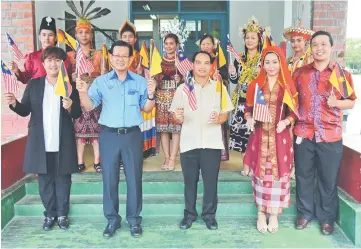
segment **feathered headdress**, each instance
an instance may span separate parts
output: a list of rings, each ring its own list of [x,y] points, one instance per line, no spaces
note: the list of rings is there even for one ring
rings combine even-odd
[[[171,22],[170,20],[166,27],[163,27],[160,33],[162,39],[164,39],[164,38],[167,34],[172,33],[178,36],[179,41],[181,49],[183,50],[184,44],[189,36],[191,31],[190,32],[190,28],[186,26],[184,21],[183,20],[179,20],[178,17],[175,17]]]
[[[58,20],[72,21],[77,20],[77,24],[73,26],[66,30],[66,33],[75,28],[78,29],[84,28],[87,29],[94,29],[100,32],[109,39],[114,42],[113,38],[107,34],[89,21],[108,15],[111,11],[107,8],[105,8],[97,7],[91,10],[90,11],[90,7],[95,3],[95,0],[93,0],[89,1],[88,5],[84,8],[84,4],[83,0],[79,0],[80,4],[81,11],[79,11],[72,0],[66,0],[66,2],[69,7],[73,12],[76,17],[74,18],[58,18]]]

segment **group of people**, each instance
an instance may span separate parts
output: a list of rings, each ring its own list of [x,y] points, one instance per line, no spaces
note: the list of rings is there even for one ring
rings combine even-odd
[[[78,76],[74,67],[76,59],[74,54],[66,54],[61,48],[55,47],[56,39],[55,19],[46,16],[42,22],[39,33],[42,49],[27,56],[24,72],[20,71],[14,62],[10,62],[10,68],[19,80],[27,84],[21,103],[17,101],[13,93],[6,93],[5,97],[11,109],[23,117],[31,113],[24,165],[24,172],[38,174],[40,195],[45,208],[43,230],[50,230],[57,220],[60,228],[67,229],[69,225],[68,217],[71,180],[71,174],[84,169],[83,158],[84,144],[90,140],[94,149],[94,168],[103,175],[103,207],[108,223],[103,233],[104,237],[112,237],[121,225],[118,191],[119,177],[119,167],[123,164],[127,185],[127,204],[126,217],[132,237],[141,237],[142,184],[143,156],[155,153],[155,142],[144,143],[158,132],[165,159],[161,169],[173,171],[179,150],[185,188],[184,192],[185,206],[183,218],[179,225],[181,229],[188,229],[197,218],[198,214],[196,209],[197,185],[201,173],[204,186],[202,217],[208,229],[213,230],[219,228],[216,219],[218,174],[222,160],[228,160],[228,148],[241,152],[244,165],[242,174],[253,178],[254,199],[258,210],[257,229],[262,233],[268,231],[274,234],[278,229],[278,217],[290,204],[290,180],[295,169],[296,185],[297,229],[304,229],[312,219],[318,219],[323,234],[331,234],[338,210],[337,179],[342,157],[342,110],[352,108],[356,97],[353,92],[346,98],[330,84],[329,79],[337,64],[331,60],[333,40],[330,34],[324,31],[315,32],[299,27],[286,29],[284,35],[292,44],[294,55],[287,60],[282,49],[274,45],[263,49],[264,29],[253,18],[242,31],[245,47],[239,61],[229,62],[229,66],[214,71],[213,62],[217,58],[215,37],[205,34],[200,41],[200,51],[194,54],[192,74],[183,77],[176,68],[175,56],[179,42],[177,34],[168,33],[162,41],[167,55],[162,58],[162,73],[146,79],[139,52],[134,49],[137,37],[135,26],[127,21],[119,30],[120,40],[113,43],[109,51],[111,69],[97,51],[92,48],[92,28],[87,20],[81,19],[76,25],[76,36],[84,53],[95,69],[92,74]],[[73,80],[73,90],[70,97],[59,97],[54,91],[62,60]],[[255,116],[257,97],[267,106],[269,118],[268,122],[260,122]],[[237,86],[230,98],[226,85],[228,80]],[[351,75],[342,70],[352,90],[353,86]],[[230,113],[231,117],[228,146],[227,123]],[[286,93],[291,103],[292,107],[284,103]],[[318,185],[315,190],[315,177]]]

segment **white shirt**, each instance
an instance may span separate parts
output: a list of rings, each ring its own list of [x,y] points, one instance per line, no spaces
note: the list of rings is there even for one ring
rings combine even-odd
[[[44,132],[45,152],[59,152],[60,127],[60,96],[56,95],[55,92],[56,84],[53,85],[49,83],[47,79],[45,79],[45,83],[43,103],[43,122]]]
[[[185,84],[182,84],[178,87],[169,110],[170,112],[174,112],[178,108],[184,108],[184,119],[180,136],[180,152],[183,153],[195,149],[224,149],[224,145],[222,139],[222,132],[220,124],[213,124],[208,122],[211,112],[215,111],[218,113],[222,113],[229,112],[234,109],[231,100],[225,87],[223,85],[224,97],[227,106],[221,111],[221,93],[216,91],[217,81],[209,80],[207,84],[203,87],[199,84],[194,82],[197,106],[196,110],[192,111],[189,105],[188,98],[183,89]]]

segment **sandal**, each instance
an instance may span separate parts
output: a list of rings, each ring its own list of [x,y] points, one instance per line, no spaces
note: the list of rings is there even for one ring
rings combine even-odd
[[[80,172],[84,171],[86,167],[85,167],[84,163],[82,164],[78,164],[78,168]]]
[[[102,172],[101,164],[99,163],[95,164],[94,163],[94,167],[95,171],[99,173]]]
[[[169,171],[173,171],[175,168],[176,163],[177,163],[176,159],[173,159],[169,158],[169,162],[170,161],[174,162],[174,165],[170,165],[168,164],[166,169],[164,170]]]
[[[277,215],[270,215],[269,222],[268,227],[267,225],[267,229],[270,233],[274,233],[278,231],[278,220]]]
[[[253,169],[252,171],[249,167],[248,170],[245,170],[245,166],[242,171],[241,169],[240,175],[241,174],[243,176],[247,176],[252,177],[253,175]]]
[[[268,225],[267,227],[267,222],[266,215],[264,213],[260,213],[259,211],[257,221],[257,229],[260,233],[264,233],[267,231]]]
[[[165,158],[164,162],[161,166],[161,168],[160,166],[161,170],[167,170],[168,168],[167,161],[171,160],[169,158]]]

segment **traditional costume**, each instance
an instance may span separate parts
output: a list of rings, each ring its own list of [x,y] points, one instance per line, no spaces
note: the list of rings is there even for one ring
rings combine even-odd
[[[43,66],[41,59],[41,55],[43,51],[43,47],[40,50],[30,53],[25,56],[26,60],[24,66],[25,71],[23,72],[19,70],[18,76],[18,80],[24,84],[27,84],[29,80],[37,78],[43,77],[47,74]],[[49,16],[47,16],[42,19],[40,27],[40,31],[43,30],[48,30],[53,31],[55,36],[57,35],[56,24],[55,19]],[[69,75],[71,71],[71,67],[69,59],[67,58],[64,63]]]
[[[311,51],[309,43],[307,49],[301,57],[297,58],[296,59],[295,55],[292,56],[287,59],[288,65],[288,67],[292,75],[296,69],[301,67],[312,62],[312,56]],[[306,29],[301,26],[301,22],[300,21],[296,27],[292,27],[285,29],[284,33],[283,34],[284,38],[290,41],[292,37],[297,36],[303,37],[307,42],[310,40],[314,32],[311,30]]]
[[[230,75],[230,80],[233,84],[237,84],[236,88],[233,93],[232,98],[232,102],[235,108],[232,115],[230,127],[230,135],[229,148],[232,150],[245,153],[250,133],[247,129],[246,125],[246,121],[244,117],[245,110],[246,96],[247,89],[250,82],[257,77],[258,73],[259,66],[261,54],[260,53],[261,49],[261,45],[259,45],[257,54],[251,59],[246,52],[241,54],[241,60],[239,64],[235,59],[235,66],[237,70],[237,75]],[[248,23],[246,27],[241,30],[245,38],[246,32],[256,32],[260,41],[262,41],[262,37],[264,30],[257,22],[255,19],[251,19]],[[258,43],[262,45],[262,42]]]
[[[88,143],[93,144],[95,141],[98,142],[99,135],[101,126],[98,124],[98,120],[100,117],[101,107],[96,108],[91,111],[87,111],[82,106],[82,114],[79,119],[74,120],[74,127],[77,143]],[[103,68],[104,68],[103,64],[105,61],[102,57],[102,51],[91,48],[89,56],[85,55],[87,63],[91,63],[92,67],[87,67],[90,71],[80,76],[86,81],[91,84],[95,78],[106,72]],[[77,16],[77,23],[75,27],[75,33],[82,29],[88,30],[93,33],[92,25],[86,17],[88,12],[86,12],[79,16],[75,10],[73,15]],[[79,68],[79,61],[77,64],[77,54],[74,50],[68,53],[72,67],[72,73],[78,72]],[[94,168],[97,172],[101,172],[101,167],[100,163],[94,164]],[[84,164],[79,164],[79,170],[84,170],[85,168]],[[81,49],[80,44],[77,50]],[[82,13],[81,10],[77,12]],[[92,45],[90,41],[90,48]]]
[[[157,145],[156,138],[156,133],[155,118],[156,108],[154,107],[152,111],[148,113],[141,111],[144,122],[140,126],[143,136],[144,141],[143,148],[143,157],[146,158],[156,155],[156,149]],[[137,70],[136,70],[141,62],[142,58],[139,52],[133,47],[133,58],[129,65],[129,70],[137,74]],[[119,30],[120,35],[125,32],[129,32],[133,33],[136,38],[136,28],[133,24],[126,20]],[[145,76],[143,72],[142,76]]]
[[[268,107],[272,122],[263,122],[257,121],[254,130],[250,135],[244,159],[244,164],[248,166],[254,173],[253,179],[254,199],[259,211],[268,214],[280,214],[284,208],[289,207],[290,201],[290,168],[294,161],[293,140],[290,135],[288,128],[279,133],[275,131],[280,120],[288,119],[292,125],[297,118],[296,114],[282,101],[285,93],[285,89],[288,89],[293,98],[295,107],[297,110],[297,93],[290,74],[287,68],[286,60],[281,49],[275,46],[272,46],[265,49],[262,53],[262,64],[263,65],[265,57],[268,53],[273,53],[277,55],[280,63],[280,69],[278,79],[271,90],[267,81],[267,75],[262,66],[261,70],[259,76],[251,82],[248,88],[246,99],[245,116],[253,117],[254,111],[254,98],[257,84],[263,93],[264,99]]]

